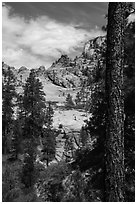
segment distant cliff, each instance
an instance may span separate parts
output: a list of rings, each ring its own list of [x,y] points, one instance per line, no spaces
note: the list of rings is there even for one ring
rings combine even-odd
[[[63,55],[57,60],[53,63],[51,67],[47,70],[47,74],[49,78],[54,84],[65,87],[70,88],[75,87],[79,87],[84,79],[86,79],[88,74],[92,74],[92,72],[96,66],[99,60],[101,60],[102,54],[102,53],[106,47],[106,38],[105,36],[101,36],[94,39],[90,40],[86,43],[85,44],[82,54],[78,57],[77,57],[73,60],[68,57],[67,55]]]
[[[100,36],[85,43],[82,54],[74,59],[70,59],[67,55],[61,55],[61,57],[52,64],[50,68],[47,69],[43,66],[38,67],[40,68],[35,69],[37,77],[51,81],[53,84],[66,88],[71,88],[80,87],[83,81],[87,79],[88,75],[91,75],[91,79],[92,77],[92,73],[96,67],[99,61],[101,62],[102,60],[102,53],[105,52],[106,46],[106,37],[104,36]],[[16,76],[19,83],[20,84],[21,82],[24,83],[29,74],[30,70],[23,66],[22,67],[18,69],[18,70],[13,67],[11,67],[13,71]],[[7,66],[5,63],[5,67]]]

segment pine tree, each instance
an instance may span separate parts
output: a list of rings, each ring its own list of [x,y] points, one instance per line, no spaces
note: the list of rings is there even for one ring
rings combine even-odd
[[[79,138],[80,142],[80,145],[83,149],[83,147],[86,148],[88,148],[91,144],[91,140],[90,142],[91,138],[88,133],[86,127],[82,126],[81,131],[80,129],[80,134]]]
[[[125,21],[126,3],[116,2],[114,3],[109,3],[108,16],[107,36],[106,71],[106,91],[107,111],[106,134],[106,173],[105,177],[106,189],[106,201],[111,202],[124,202],[124,179],[125,175],[124,170],[124,108],[123,85],[123,55],[124,51],[123,38],[125,26]]]
[[[64,150],[63,155],[66,162],[70,162],[72,160],[73,156],[74,148],[73,137],[71,136],[72,137],[66,138],[64,146]]]
[[[70,108],[74,107],[74,103],[71,95],[69,93],[66,98],[66,107]]]
[[[25,138],[29,138],[33,140],[33,142],[36,142],[37,144],[37,140],[40,135],[42,128],[45,123],[45,107],[46,109],[45,100],[45,94],[42,89],[42,83],[36,78],[34,70],[31,70],[30,74],[26,82],[24,89],[23,103],[23,107],[25,112],[25,121],[24,134]]]
[[[130,202],[134,202],[135,200],[135,22],[131,22],[127,27],[126,32],[125,30],[126,35],[125,44],[125,58],[124,56],[126,66],[124,70],[125,75],[124,80],[124,85],[125,99],[124,103],[125,113],[124,130],[125,136],[124,134],[125,150],[125,169],[126,173],[125,178],[126,186],[125,193],[126,201]]]
[[[49,130],[50,129],[52,128],[53,118],[54,112],[52,107],[51,102],[48,102],[48,107],[46,109],[46,126]]]
[[[55,133],[53,129],[45,128],[44,130],[43,128],[42,141],[43,145],[42,154],[43,152],[42,157],[41,161],[42,159],[42,161],[46,161],[46,165],[48,166],[50,161],[52,161],[55,157],[55,148],[56,142],[55,137]]]
[[[17,95],[15,89],[15,77],[10,67],[9,66],[6,68],[4,63],[2,63],[2,76],[3,74],[2,81],[2,133],[3,153],[7,153],[8,147],[8,141],[11,137],[12,127],[13,118],[14,108],[14,100]]]
[[[34,175],[34,164],[35,158],[34,149],[33,149],[34,147],[32,145],[32,141],[30,140],[28,140],[27,143],[25,150],[24,156],[24,160],[22,168],[21,176],[21,180],[22,182],[25,186],[25,188],[29,188],[32,187],[35,182]]]
[[[75,101],[76,105],[80,105],[79,104],[81,101],[80,92],[77,92]]]
[[[10,152],[11,156],[10,154],[10,161],[13,161],[17,159],[18,158],[18,154],[22,152],[21,146],[23,138],[21,137],[23,137],[22,132],[22,128],[21,119],[18,119],[18,118],[14,120],[13,123],[12,133],[11,137],[12,135],[11,139]]]
[[[106,69],[106,60],[104,60],[103,75],[101,73],[99,78],[92,84],[91,85],[92,90],[91,95],[91,106],[90,112],[92,113],[92,117],[87,122],[86,127],[90,134],[92,142],[95,138],[95,142],[91,151],[85,149],[84,151],[80,150],[76,151],[77,154],[74,162],[72,165],[74,169],[78,166],[82,172],[88,169],[92,168],[94,172],[94,175],[91,175],[90,181],[93,185],[92,186],[91,191],[96,189],[100,190],[101,200],[104,201],[106,200],[105,187],[105,160],[104,155],[105,157],[104,146],[105,142],[106,126],[106,112],[107,106],[106,108],[105,85],[105,79],[104,74]],[[124,138],[125,160],[125,181],[124,185],[125,189],[125,201],[131,202],[135,200],[135,191],[134,193],[135,185],[135,134],[135,84],[134,86],[135,78],[134,68],[135,69],[134,57],[135,47],[134,49],[135,34],[134,28],[135,22],[130,22],[132,23],[128,23],[125,31],[124,42],[125,49],[124,62],[124,112],[125,116],[124,127]]]
[[[42,143],[43,145],[42,154],[43,152],[42,156],[42,160],[46,160],[46,163],[48,167],[50,161],[54,159],[55,155],[55,141],[56,143],[55,136],[55,132],[52,125],[53,121],[53,116],[54,112],[52,106],[51,107],[51,102],[48,102],[48,107],[46,109],[46,126],[43,130],[42,135]]]
[[[33,71],[32,69],[31,71],[24,87],[23,104],[23,108],[25,113],[24,120],[23,134],[24,138],[24,142],[25,160],[23,168],[22,176],[22,180],[24,183],[26,187],[28,187],[32,186],[34,182],[32,178],[34,169],[35,155],[36,157],[35,151],[36,147],[39,142],[39,139],[42,133],[44,124],[45,124],[45,107],[46,109],[45,100],[45,95],[42,89],[42,83],[36,78],[34,69]],[[30,169],[32,170],[30,172],[29,168]]]

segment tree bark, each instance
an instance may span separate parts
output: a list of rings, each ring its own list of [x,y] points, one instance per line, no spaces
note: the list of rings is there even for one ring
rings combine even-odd
[[[123,52],[124,54],[123,38],[126,19],[125,21],[125,13],[126,3],[118,2],[112,2],[114,3],[109,3],[108,14],[107,44],[106,67],[106,97],[107,107],[106,130],[106,135],[105,154],[106,160],[105,193],[105,201],[110,202],[124,202],[124,109],[123,86]]]

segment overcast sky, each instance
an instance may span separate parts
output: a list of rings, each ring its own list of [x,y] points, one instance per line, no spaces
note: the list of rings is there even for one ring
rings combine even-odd
[[[97,36],[104,35],[101,29],[102,26],[106,24],[105,16],[107,13],[107,3],[91,2],[86,3],[80,2],[63,2],[59,3],[49,2],[51,3],[45,2],[46,3],[21,2],[17,3],[13,2],[11,3],[3,3],[2,14],[2,27],[3,57],[3,61],[9,65],[13,66],[17,68],[24,66],[31,68],[40,67],[38,66],[43,65],[49,67],[53,61],[59,58],[61,54],[66,54],[73,58],[81,53],[84,43],[88,40],[93,38]]]

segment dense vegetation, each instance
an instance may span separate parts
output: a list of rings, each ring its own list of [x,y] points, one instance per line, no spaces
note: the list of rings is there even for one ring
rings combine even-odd
[[[104,176],[105,172],[104,163],[104,151],[106,128],[106,96],[105,89],[106,53],[106,41],[102,50],[91,79],[88,68],[83,71],[83,75],[89,76],[88,80],[84,81],[79,92],[78,92],[75,101],[69,93],[67,96],[65,105],[67,109],[83,109],[88,112],[92,113],[92,117],[86,121],[86,125],[82,127],[79,136],[79,140],[74,140],[78,148],[75,148],[73,142],[64,134],[64,138],[66,141],[65,151],[66,155],[64,160],[56,163],[49,163],[55,159],[56,147],[56,137],[61,131],[53,129],[53,118],[54,112],[51,102],[46,101],[46,97],[43,91],[42,84],[37,77],[35,70],[31,70],[24,86],[22,95],[16,92],[16,79],[10,66],[5,68],[4,63],[2,63],[2,89],[3,93],[2,100],[2,141],[3,163],[3,191],[2,198],[3,202],[42,202],[46,201],[55,202],[91,202],[104,201],[105,191]],[[135,200],[135,83],[135,22],[127,22],[124,39],[124,104],[124,137],[125,159],[125,201],[131,202]]]

